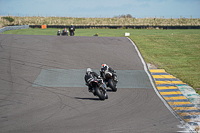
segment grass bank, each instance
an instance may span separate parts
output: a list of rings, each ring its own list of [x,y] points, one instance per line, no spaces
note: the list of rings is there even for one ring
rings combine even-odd
[[[68,26],[72,24],[75,25],[118,25],[122,26],[131,25],[138,26],[142,25],[153,26],[199,26],[200,24],[200,19],[198,18],[188,18],[166,18],[163,16],[159,18],[125,18],[107,18],[103,17],[97,18],[93,18],[92,16],[87,18],[78,17],[74,18],[70,17],[43,17],[39,16],[31,17],[27,16],[23,17],[15,16],[0,16],[0,25],[4,27],[4,26],[11,25],[44,25],[42,24],[51,25],[68,25]],[[11,22],[7,21],[9,20],[4,19],[2,19],[6,17],[8,17],[10,18],[14,20]]]
[[[138,29],[77,29],[75,35],[78,36],[92,36],[97,33],[99,33],[99,36],[107,36],[120,37],[124,36],[124,32],[129,32],[131,36],[130,37],[135,43],[139,49],[143,56],[146,62],[154,64],[159,68],[163,68],[169,73],[173,75],[194,88],[200,95],[200,90],[195,89],[200,87],[200,34],[200,30],[168,30]],[[24,29],[20,30],[7,31],[3,34],[18,34],[41,35],[56,35],[57,29]]]

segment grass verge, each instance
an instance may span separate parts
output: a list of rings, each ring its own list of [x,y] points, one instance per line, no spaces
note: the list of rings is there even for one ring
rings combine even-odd
[[[200,88],[200,35],[200,30],[169,30],[137,29],[76,29],[75,36],[92,36],[97,33],[99,33],[99,36],[104,36],[123,37],[125,32],[130,32],[130,37],[135,43],[139,49],[144,58],[147,63],[155,64],[158,68],[163,68],[169,73],[173,75],[194,88],[199,95],[200,91],[196,88]],[[17,34],[40,35],[56,35],[58,29],[52,29],[27,29],[8,31],[4,32],[4,34]]]
[[[184,82],[188,84],[194,88],[198,94],[200,94],[200,90],[196,89],[200,87],[200,53],[199,55],[200,49],[200,30],[171,30],[171,35],[169,32],[161,31],[162,33],[161,34],[141,35],[131,36],[131,39],[135,42],[147,63],[151,63],[157,66],[164,69],[169,73],[178,78]]]

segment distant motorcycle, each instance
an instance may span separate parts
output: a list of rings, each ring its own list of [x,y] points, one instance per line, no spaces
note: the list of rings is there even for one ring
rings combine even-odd
[[[74,36],[75,34],[75,28],[72,24],[69,28],[70,36]]]
[[[60,33],[60,28],[57,33],[58,36],[60,36],[61,32]]]
[[[62,36],[68,36],[68,31],[66,31],[66,29],[62,31]]]
[[[95,76],[95,78],[91,77],[89,82],[91,85],[93,89],[93,91],[92,91],[94,95],[99,97],[100,100],[103,100],[108,99],[108,96],[106,92],[106,87],[103,81],[103,83],[98,82],[98,80],[97,80]]]
[[[103,74],[103,79],[106,79],[104,81],[108,88],[109,86],[112,90],[112,91],[116,92],[117,90],[117,81],[115,81],[112,75],[112,73],[108,72],[103,72],[102,76]]]
[[[74,36],[74,31],[70,31],[70,36]]]

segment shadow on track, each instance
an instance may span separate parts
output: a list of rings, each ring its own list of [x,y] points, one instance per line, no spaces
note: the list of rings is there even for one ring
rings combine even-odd
[[[73,97],[76,99],[89,100],[97,100],[102,101],[98,98],[85,98],[77,97]]]

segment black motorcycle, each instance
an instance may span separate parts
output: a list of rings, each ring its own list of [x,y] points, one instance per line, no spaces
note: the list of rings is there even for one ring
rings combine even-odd
[[[112,77],[112,73],[108,72],[105,73],[104,71],[102,74],[104,81],[108,88],[109,86],[112,90],[112,91],[116,92],[117,90],[117,81],[115,81],[113,75]]]
[[[101,84],[96,78],[91,77],[89,82],[93,89],[92,91],[94,95],[99,97],[100,100],[103,100],[108,99],[108,96],[106,92],[106,87],[103,81]]]
[[[74,31],[70,31],[70,36],[74,36]]]
[[[75,34],[75,28],[72,24],[69,28],[69,30],[70,36],[74,36]]]

